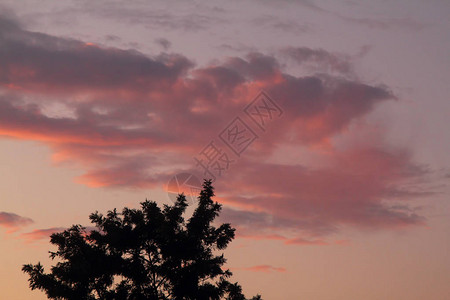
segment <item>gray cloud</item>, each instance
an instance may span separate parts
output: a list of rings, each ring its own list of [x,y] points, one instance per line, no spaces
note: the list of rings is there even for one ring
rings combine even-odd
[[[342,54],[331,53],[323,49],[313,49],[306,47],[287,47],[281,50],[280,49],[280,54],[285,57],[286,57],[300,65],[304,65],[308,66],[314,70],[327,73],[332,72],[336,72],[348,75],[352,75],[353,73],[350,57]]]
[[[158,38],[154,40],[156,41],[155,42],[160,45],[163,49],[163,50],[167,51],[171,46],[171,42],[168,40],[164,38]]]
[[[259,27],[272,28],[280,32],[287,33],[291,33],[297,35],[307,33],[312,30],[311,26],[307,24],[302,24],[297,21],[291,20],[282,20],[274,16],[270,15],[265,15],[255,18],[252,22],[253,24]]]

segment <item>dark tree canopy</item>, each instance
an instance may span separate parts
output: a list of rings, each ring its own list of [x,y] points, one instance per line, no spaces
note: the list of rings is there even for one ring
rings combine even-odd
[[[205,181],[198,199],[198,204],[192,216],[186,221],[183,216],[187,206],[185,195],[179,195],[175,204],[171,206],[165,205],[162,210],[155,202],[148,201],[142,202],[140,209],[124,208],[121,214],[114,209],[105,216],[97,212],[90,215],[90,220],[96,226],[96,230],[88,231],[80,225],[75,225],[63,232],[52,234],[51,243],[57,246],[58,250],[50,253],[50,257],[58,260],[49,273],[45,273],[43,266],[39,263],[35,265],[29,264],[23,266],[23,271],[29,274],[30,288],[44,290],[49,299],[88,300],[128,299],[136,300],[147,299],[196,300],[209,299],[246,300],[239,284],[228,281],[232,273],[228,270],[222,268],[226,261],[223,254],[216,254],[221,250],[225,249],[234,237],[234,230],[228,223],[215,227],[211,224],[221,211],[221,205],[213,201],[214,191],[210,181]],[[259,295],[251,299],[261,299]]]

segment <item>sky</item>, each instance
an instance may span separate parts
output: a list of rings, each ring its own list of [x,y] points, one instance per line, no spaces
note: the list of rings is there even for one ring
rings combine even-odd
[[[0,298],[13,300],[46,299],[44,293],[28,289],[27,276],[20,271],[22,264],[42,262],[47,269],[51,266],[49,236],[74,224],[89,226],[89,213],[117,208],[136,207],[146,199],[170,205],[175,180],[215,178],[216,200],[223,204],[220,222],[229,222],[237,229],[236,238],[225,252],[228,265],[248,296],[260,293],[264,299],[342,300],[346,299],[395,300],[450,299],[450,231],[449,178],[450,50],[450,4],[447,0],[333,1],[295,0],[229,1],[167,1],[1,0],[0,11]]]

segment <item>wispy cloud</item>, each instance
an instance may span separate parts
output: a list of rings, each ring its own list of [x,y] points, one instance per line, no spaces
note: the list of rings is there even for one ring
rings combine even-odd
[[[32,242],[42,240],[49,240],[50,236],[54,233],[63,232],[66,228],[62,227],[52,227],[54,228],[38,229],[33,230],[30,232],[24,233],[19,236],[27,242]]]
[[[427,27],[429,24],[424,24],[409,18],[381,18],[379,19],[363,17],[360,18],[356,17],[349,17],[337,14],[336,15],[340,18],[348,22],[353,23],[359,25],[365,26],[372,29],[387,30],[391,30],[395,29],[400,30],[412,31],[414,32],[419,31]]]
[[[8,212],[0,212],[0,227],[2,227],[6,228],[9,232],[13,232],[19,229],[19,228],[24,227],[33,223],[33,220],[29,218],[20,216],[14,213]]]
[[[258,265],[256,266],[249,267],[245,268],[241,268],[244,270],[254,272],[272,273],[273,272],[286,272],[286,269],[282,267],[276,267],[269,265]]]
[[[318,71],[326,73],[335,72],[340,73],[346,75],[353,75],[353,72],[350,57],[347,55],[331,53],[323,49],[313,49],[306,47],[286,47],[280,51],[281,55],[282,55],[288,58],[292,61],[300,65],[308,67],[314,71]]]
[[[53,227],[49,228],[35,229],[29,232],[23,233],[18,237],[26,242],[29,243],[46,240],[49,240],[52,234],[59,233],[64,231],[68,229],[67,227]],[[88,233],[92,231],[93,230],[98,230],[97,228],[92,226],[89,226],[85,228],[86,233]]]
[[[296,35],[307,33],[311,32],[311,25],[303,24],[297,21],[291,20],[281,20],[278,18],[271,15],[264,15],[254,19],[254,20],[251,22],[259,27],[271,28],[284,33],[289,32]]]

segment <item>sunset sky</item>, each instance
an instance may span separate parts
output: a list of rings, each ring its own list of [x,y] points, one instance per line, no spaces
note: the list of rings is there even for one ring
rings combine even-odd
[[[259,293],[267,300],[301,299],[310,300],[450,300],[450,132],[450,4],[449,0],[331,1],[301,0],[223,1],[174,1],[0,0],[0,300],[46,300],[44,293],[28,289],[27,276],[20,271],[23,264],[42,262],[47,269],[51,266],[49,236],[74,224],[89,226],[89,213],[137,206],[146,199],[157,201],[160,205],[173,203],[167,193],[169,180],[177,174],[188,173],[200,178],[215,174],[216,200],[223,204],[220,222],[229,222],[237,229],[236,238],[225,252],[234,280],[239,281],[248,297]],[[205,153],[213,149],[219,151],[206,176],[199,161],[207,165]],[[231,141],[233,129],[245,133]],[[220,175],[214,166],[224,163],[228,161]]]

